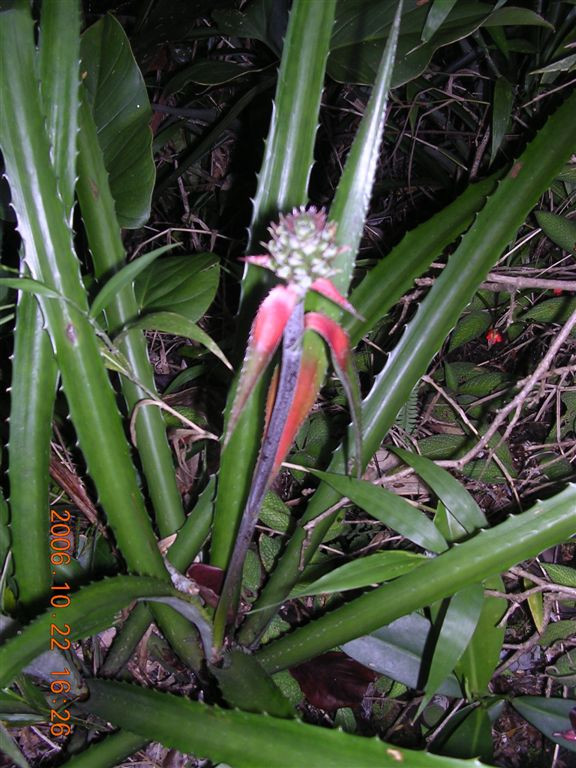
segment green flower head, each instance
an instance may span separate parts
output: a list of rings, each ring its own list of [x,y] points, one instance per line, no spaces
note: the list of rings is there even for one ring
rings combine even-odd
[[[337,222],[328,222],[325,210],[312,207],[306,210],[304,206],[285,215],[280,215],[279,222],[270,227],[271,240],[264,244],[270,255],[268,266],[277,276],[293,286],[301,293],[305,293],[317,278],[329,279],[339,271],[333,268],[334,259],[343,249],[336,244],[335,239],[337,228]]]

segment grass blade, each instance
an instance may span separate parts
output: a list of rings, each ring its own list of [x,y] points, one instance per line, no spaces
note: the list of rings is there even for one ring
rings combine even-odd
[[[442,501],[446,507],[467,532],[471,533],[487,524],[487,519],[475,500],[462,484],[448,472],[437,465],[431,460],[397,447],[389,449],[398,456],[404,462],[413,468],[424,481]]]
[[[439,553],[446,550],[448,546],[446,541],[432,521],[427,518],[425,514],[394,493],[364,480],[317,470],[309,470],[314,475],[327,483],[344,497],[349,498],[352,502],[377,519],[417,545],[432,552]]]

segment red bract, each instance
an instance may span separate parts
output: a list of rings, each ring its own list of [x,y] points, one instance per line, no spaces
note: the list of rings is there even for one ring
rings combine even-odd
[[[321,336],[330,348],[334,367],[343,384],[350,407],[353,421],[356,426],[355,432],[356,440],[356,454],[359,458],[361,450],[359,425],[360,421],[360,402],[358,385],[351,354],[348,334],[331,318],[319,313],[311,312],[305,315],[305,329],[316,333]],[[319,358],[308,350],[304,349],[293,401],[278,444],[272,476],[277,474],[300,428],[315,402],[321,387],[323,367]],[[361,466],[358,460],[356,466]]]
[[[363,319],[348,300],[339,293],[331,281],[325,278],[318,278],[310,285],[311,289],[328,299],[359,319]]]
[[[309,312],[305,318],[305,324],[307,329],[317,332],[327,343],[331,351],[333,365],[343,385],[350,407],[352,418],[355,425],[355,436],[356,468],[360,472],[361,466],[360,399],[360,395],[356,373],[353,364],[348,335],[333,319],[316,312]]]
[[[297,293],[289,286],[277,286],[269,293],[260,306],[253,324],[232,410],[228,423],[224,444],[226,444],[236,425],[241,412],[254,386],[273,357],[279,345],[289,318],[295,306],[299,299]]]

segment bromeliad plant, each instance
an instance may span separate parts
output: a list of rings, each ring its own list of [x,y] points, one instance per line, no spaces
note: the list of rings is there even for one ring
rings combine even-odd
[[[216,643],[220,643],[220,628],[226,621],[234,619],[244,561],[254,533],[259,511],[265,495],[286,457],[303,422],[315,401],[321,384],[323,371],[320,358],[313,349],[307,348],[303,353],[302,344],[305,330],[321,335],[330,348],[333,363],[343,383],[351,409],[356,437],[356,462],[361,457],[359,388],[352,361],[348,334],[334,319],[319,312],[304,312],[304,301],[309,290],[315,291],[351,314],[358,316],[353,307],[339,292],[331,281],[335,274],[332,264],[342,249],[335,243],[336,223],[327,222],[326,212],[302,208],[280,218],[280,222],[270,228],[271,239],[267,244],[269,255],[248,256],[246,262],[270,270],[287,284],[272,289],[259,308],[254,321],[226,431],[225,444],[237,425],[238,419],[254,387],[271,361],[282,339],[282,360],[279,375],[272,385],[268,398],[271,405],[258,460],[227,572],[216,617]]]
[[[484,591],[503,588],[499,575],[509,567],[567,539],[576,527],[576,488],[572,486],[491,528],[478,504],[455,478],[414,454],[400,452],[440,499],[435,522],[407,502],[359,477],[490,268],[508,246],[573,149],[574,94],[559,107],[502,177],[471,185],[452,204],[411,232],[347,295],[372,191],[399,35],[405,63],[419,39],[455,39],[499,18],[542,25],[540,16],[516,9],[458,6],[446,26],[422,4],[343,3],[333,35],[335,0],[294,0],[285,38],[272,119],[254,205],[251,242],[274,220],[269,256],[247,257],[239,318],[249,327],[261,297],[263,267],[273,268],[279,281],[256,313],[245,363],[228,401],[226,430],[217,475],[206,483],[189,515],[184,514],[142,330],[147,327],[191,337],[223,359],[222,353],[195,323],[207,308],[198,294],[181,310],[156,295],[145,305],[146,286],[180,282],[181,263],[152,253],[127,264],[120,227],[139,227],[148,217],[153,181],[146,91],[121,27],[110,17],[81,34],[77,0],[43,0],[38,37],[27,1],[13,0],[0,7],[0,144],[22,244],[19,276],[2,276],[3,285],[20,290],[16,316],[8,457],[10,498],[1,504],[2,539],[4,614],[11,614],[0,651],[2,711],[8,719],[53,722],[55,736],[66,737],[74,726],[84,751],[66,754],[66,766],[114,766],[153,739],[171,748],[241,768],[286,768],[310,762],[323,766],[470,766],[468,761],[416,751],[295,721],[295,707],[278,686],[277,674],[338,646],[382,674],[401,675],[385,663],[394,631],[417,636],[421,653],[405,684],[424,686],[425,702],[445,685],[451,697],[465,691],[471,703],[461,726],[469,733],[489,733],[488,711],[481,705],[502,647],[502,600]],[[241,624],[234,621],[240,574],[263,496],[317,394],[328,366],[326,340],[347,389],[354,422],[326,468],[312,470],[319,484],[298,521],[291,521],[266,583]],[[348,39],[367,14],[387,36],[371,95],[328,215],[306,207],[320,101],[329,53],[335,73],[344,49],[356,45],[369,65],[375,46]],[[59,381],[82,454],[118,552],[105,579],[98,567],[82,572],[79,559],[50,547],[50,540],[69,541],[49,519],[49,449],[54,402]],[[348,348],[374,327],[439,254],[462,237],[359,407]],[[400,534],[415,552],[382,552],[386,566],[361,556],[349,571],[331,570],[312,583],[308,568],[334,522],[344,497]],[[205,703],[116,680],[152,621],[205,691]],[[261,642],[286,599],[352,589],[363,593],[278,636],[278,626]],[[198,585],[178,575],[200,558],[227,573],[216,614],[200,598]],[[113,625],[119,632],[95,678],[75,654],[74,642],[92,637]],[[568,732],[569,699],[551,701],[549,737]],[[263,375],[282,343],[278,383],[271,388],[267,420]],[[82,263],[70,226],[82,222],[90,248],[91,266]],[[91,744],[94,715],[119,729]],[[134,421],[135,447],[128,443],[119,401]],[[45,657],[56,633],[68,656]],[[66,591],[70,604],[54,609],[54,593]],[[7,740],[15,763],[25,765],[22,754]],[[122,375],[118,390],[105,365]],[[424,661],[424,644],[433,645],[431,664]],[[158,533],[168,548],[165,559],[158,548]],[[192,424],[198,438],[212,437]],[[205,279],[189,267],[197,285]]]

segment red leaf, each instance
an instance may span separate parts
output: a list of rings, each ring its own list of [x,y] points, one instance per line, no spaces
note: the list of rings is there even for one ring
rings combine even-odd
[[[187,569],[186,576],[192,580],[198,585],[200,595],[205,602],[212,607],[216,607],[221,591],[224,579],[224,571],[218,567],[200,563],[195,563]]]
[[[332,711],[342,707],[355,707],[361,704],[369,684],[373,682],[378,676],[375,672],[355,661],[342,652],[329,652],[288,670],[297,681],[310,704],[323,710]]]
[[[361,406],[360,389],[357,374],[352,362],[348,335],[336,321],[320,313],[310,312],[305,317],[306,328],[317,332],[326,342],[330,348],[333,364],[344,388],[348,401],[354,428],[356,461],[356,471],[360,477],[362,448],[361,441]]]
[[[307,329],[312,330],[321,335],[329,346],[335,363],[342,371],[347,371],[350,361],[350,350],[348,334],[344,331],[338,323],[328,316],[315,312],[308,312],[305,317],[305,325]]]
[[[353,306],[336,288],[331,281],[325,278],[318,278],[310,285],[311,289],[328,299],[359,319],[364,321],[364,319],[356,310]]]
[[[266,367],[269,363],[278,347],[288,320],[299,298],[295,290],[288,286],[276,286],[267,296],[259,307],[251,330],[250,337],[227,428],[224,443],[226,444],[236,425],[241,412],[247,401],[253,388]]]

